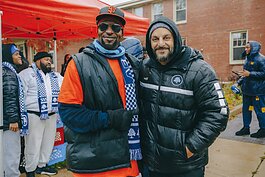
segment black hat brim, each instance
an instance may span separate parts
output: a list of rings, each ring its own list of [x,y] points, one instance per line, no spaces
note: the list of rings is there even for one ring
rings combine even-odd
[[[101,14],[96,17],[97,23],[102,19],[108,17],[113,17],[121,21],[122,25],[124,26],[126,23],[125,19],[120,16],[119,15],[106,13],[107,14]]]

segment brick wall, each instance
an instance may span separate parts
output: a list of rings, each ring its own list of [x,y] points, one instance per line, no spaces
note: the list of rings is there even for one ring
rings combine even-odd
[[[203,53],[205,60],[213,66],[216,71],[219,78],[226,81],[232,76],[232,70],[238,71],[242,69],[242,65],[233,65],[229,63],[230,51],[230,32],[241,30],[248,30],[248,39],[259,41],[263,47],[261,53],[265,54],[265,9],[265,0],[187,0],[187,23],[178,25],[179,30],[181,35],[187,38],[187,45],[199,49],[203,49]],[[164,11],[164,15],[173,20],[173,7],[174,0],[163,0]],[[151,15],[152,3],[144,4],[144,17],[151,19]]]
[[[233,65],[229,64],[230,48],[230,32],[240,30],[248,30],[248,40],[256,40],[265,45],[265,22],[264,24],[265,12],[264,10],[265,6],[264,0],[224,0],[220,1],[216,0],[205,0],[201,1],[197,0],[189,0],[187,5],[188,9],[187,24],[179,25],[179,29],[182,35],[187,37],[187,44],[195,48],[199,49],[203,48],[203,53],[205,56],[205,60],[211,64],[215,69],[220,79],[227,80],[231,75],[231,70],[238,70],[242,68],[241,65]]]

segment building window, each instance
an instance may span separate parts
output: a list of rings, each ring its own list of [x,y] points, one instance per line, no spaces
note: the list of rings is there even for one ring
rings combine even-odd
[[[230,63],[233,64],[239,64],[243,63],[244,60],[241,55],[242,55],[243,51],[245,50],[245,46],[247,42],[248,38],[247,31],[238,31],[234,32],[231,32],[230,37]]]
[[[185,37],[182,37],[182,45],[186,46],[187,45],[187,41]]]
[[[143,17],[143,7],[137,7],[139,8],[135,8],[133,12],[134,14],[140,17]]]
[[[153,20],[154,20],[158,18],[163,15],[163,4],[161,3],[157,3],[153,4]]]
[[[187,16],[187,0],[177,0],[175,1],[176,3],[176,15],[175,17],[176,23],[181,23],[186,22]]]

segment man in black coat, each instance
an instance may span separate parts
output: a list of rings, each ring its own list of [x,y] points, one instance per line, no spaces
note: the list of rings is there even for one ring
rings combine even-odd
[[[20,94],[19,83],[17,73],[17,66],[22,65],[22,60],[17,47],[13,44],[3,44],[2,47],[3,63],[2,61],[3,71],[3,76],[2,74],[3,80],[3,127],[4,131],[3,135],[4,165],[5,177],[20,177],[19,166],[21,149],[20,140],[21,118],[20,104],[19,100]]]
[[[226,100],[213,68],[203,60],[203,57],[200,52],[187,46],[182,46],[181,37],[174,22],[164,16],[151,23],[146,35],[146,48],[150,59],[144,60],[143,67],[140,72],[140,96],[141,100],[140,106],[141,110],[140,125],[141,142],[143,150],[143,158],[151,177],[203,177],[205,166],[208,162],[208,148],[225,128],[227,123],[229,112]]]

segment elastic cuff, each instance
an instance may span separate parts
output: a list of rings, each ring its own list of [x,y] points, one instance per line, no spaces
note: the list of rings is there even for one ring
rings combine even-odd
[[[99,115],[103,124],[103,127],[106,128],[109,126],[110,122],[109,116],[108,113],[104,112],[100,112],[100,115]]]

